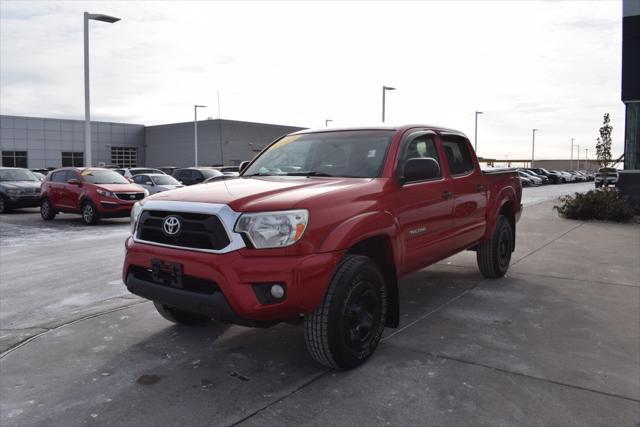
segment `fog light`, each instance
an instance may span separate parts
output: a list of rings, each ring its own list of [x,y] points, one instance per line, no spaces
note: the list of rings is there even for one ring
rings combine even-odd
[[[280,299],[284,296],[285,292],[284,288],[280,285],[279,284],[275,284],[271,286],[270,291],[272,297],[276,299]]]

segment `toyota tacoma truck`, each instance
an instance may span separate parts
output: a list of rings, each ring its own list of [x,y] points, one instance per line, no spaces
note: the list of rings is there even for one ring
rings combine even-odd
[[[476,250],[479,269],[485,277],[496,278],[506,274],[515,245],[516,225],[521,213],[521,184],[516,171],[483,172],[466,136],[458,131],[436,127],[414,125],[399,127],[342,129],[298,132],[279,138],[262,151],[236,178],[164,192],[139,201],[132,210],[132,234],[126,241],[123,279],[129,291],[154,302],[159,313],[171,322],[192,325],[212,320],[260,328],[282,322],[303,322],[308,351],[317,362],[334,369],[348,369],[360,365],[375,351],[385,327],[397,327],[400,319],[398,279],[463,250]]]

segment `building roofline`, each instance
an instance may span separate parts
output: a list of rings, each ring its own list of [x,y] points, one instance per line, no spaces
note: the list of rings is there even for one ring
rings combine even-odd
[[[30,116],[26,116],[12,115],[2,114],[0,117],[24,119],[32,119],[54,121],[65,121],[80,122],[84,122],[84,119],[74,119],[62,118],[48,117]],[[147,125],[137,123],[117,122],[106,121],[98,120],[93,120],[92,118],[91,123],[113,124],[122,125],[145,126]]]

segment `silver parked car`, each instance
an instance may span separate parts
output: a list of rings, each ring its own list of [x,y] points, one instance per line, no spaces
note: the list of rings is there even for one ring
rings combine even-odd
[[[163,173],[157,174],[147,173],[149,174],[140,174],[132,177],[133,182],[148,190],[150,195],[165,191],[172,190],[178,188],[185,187],[181,183],[171,176]]]

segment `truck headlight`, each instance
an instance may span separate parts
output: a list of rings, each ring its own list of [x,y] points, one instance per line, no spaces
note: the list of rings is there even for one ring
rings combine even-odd
[[[257,213],[246,213],[241,215],[236,223],[234,231],[245,235],[250,241],[254,247],[258,249],[265,248],[274,248],[290,246],[299,240],[303,235],[308,223],[308,211],[304,209],[298,210]]]
[[[136,225],[142,211],[142,208],[139,202],[136,202],[133,206],[131,210],[131,230],[132,234],[135,234]]]

